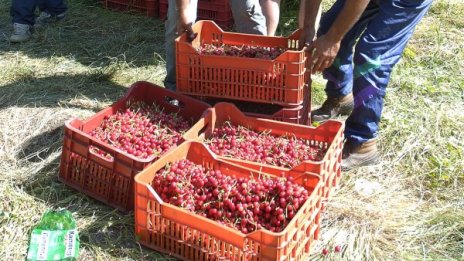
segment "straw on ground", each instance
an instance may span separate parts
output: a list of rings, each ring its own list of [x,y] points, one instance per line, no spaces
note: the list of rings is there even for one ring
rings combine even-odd
[[[8,16],[10,1],[0,0],[0,79],[0,192],[2,199],[0,206],[0,260],[21,260],[26,256],[30,232],[46,209],[62,207],[72,211],[77,221],[81,239],[81,260],[167,260],[171,258],[142,247],[137,243],[133,230],[133,215],[124,215],[65,186],[57,181],[63,122],[71,117],[84,118],[109,105],[124,93],[128,85],[138,80],[145,80],[160,84],[165,74],[164,66],[163,23],[156,19],[111,12],[101,9],[96,1],[86,0],[69,1],[70,9],[66,20],[37,32],[31,42],[11,46],[6,40],[10,30]],[[464,2],[437,0],[428,15],[419,26],[392,78],[387,94],[380,135],[382,161],[379,165],[345,173],[339,189],[332,199],[324,214],[321,239],[313,248],[312,259],[323,259],[320,253],[323,248],[331,249],[329,260],[460,260],[464,259],[464,108]],[[295,8],[285,8],[279,32],[286,34],[295,28]],[[323,99],[323,79],[316,75],[313,90],[315,103],[320,104]],[[373,184],[371,194],[359,189],[365,184]],[[342,245],[342,254],[333,253],[334,245]]]

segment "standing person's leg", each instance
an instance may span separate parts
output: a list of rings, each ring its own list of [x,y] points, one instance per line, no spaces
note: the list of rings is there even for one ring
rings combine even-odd
[[[232,11],[235,24],[237,31],[241,33],[264,35],[268,34],[267,33],[266,26],[266,20],[262,12],[262,10],[258,0],[230,0],[230,4]]]
[[[166,61],[166,76],[164,82],[165,88],[176,91],[176,63],[175,44],[175,40],[177,37],[177,30],[178,12],[176,4],[176,0],[169,0],[168,4],[168,8],[167,19],[165,23],[165,39]],[[189,11],[188,10],[190,20],[195,23],[197,12],[197,4],[198,0],[190,0]]]
[[[61,20],[65,17],[67,9],[67,7],[64,1],[65,0],[39,0],[39,6],[40,14],[38,18],[36,20],[36,27],[39,27],[45,25],[46,23],[55,22]]]
[[[355,24],[348,32],[342,40],[338,54],[332,65],[323,72],[324,77],[327,81],[325,90],[327,95],[327,99],[319,109],[313,111],[311,114],[312,121],[321,122],[337,116],[340,114],[349,115],[353,107],[352,85],[353,83],[353,47],[357,39],[365,29],[368,22],[374,18],[379,13],[379,6],[371,1],[359,19]],[[337,0],[334,4],[322,17],[319,29],[317,35],[320,36],[326,34],[341,11],[345,3],[345,0]]]
[[[37,6],[37,0],[12,0],[12,4],[10,14],[11,12],[12,18],[12,22],[15,23],[22,24],[33,25],[35,21],[35,16],[34,12]]]
[[[12,16],[13,28],[13,32],[10,38],[10,42],[22,42],[26,41],[30,39],[32,34],[31,29],[35,21],[35,17],[34,12],[37,5],[37,0],[13,0],[10,12]]]
[[[260,0],[260,2],[263,14],[264,15],[266,19],[267,33],[268,36],[275,36],[275,35],[278,25],[280,17],[280,0]]]
[[[379,14],[370,22],[355,47],[354,62],[354,76],[353,83],[354,109],[346,122],[345,134],[347,141],[345,145],[343,167],[347,169],[374,163],[378,157],[375,139],[378,135],[379,123],[383,107],[384,98],[392,70],[401,57],[402,53],[416,26],[430,7],[432,0],[419,1],[415,0],[391,0],[381,2]]]

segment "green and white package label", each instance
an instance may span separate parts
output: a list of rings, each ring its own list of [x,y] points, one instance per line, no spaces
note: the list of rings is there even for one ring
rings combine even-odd
[[[79,243],[78,234],[76,229],[70,230],[48,230],[34,229],[32,233],[31,238],[27,259],[30,260],[61,260],[67,258],[77,258],[79,250]]]

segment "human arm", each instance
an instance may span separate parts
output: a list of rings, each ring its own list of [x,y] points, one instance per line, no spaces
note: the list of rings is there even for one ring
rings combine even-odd
[[[189,40],[193,40],[196,36],[193,32],[192,25],[193,21],[191,21],[190,22],[188,13],[189,5],[190,0],[176,0],[176,4],[178,13],[177,30],[178,35],[180,35],[184,33],[185,32],[188,34]]]
[[[330,66],[333,62],[339,50],[341,41],[345,35],[359,19],[363,12],[366,8],[370,0],[347,0],[344,5],[341,11],[327,33],[317,38],[309,47],[309,51],[313,53],[311,58],[310,65],[312,68],[312,72],[322,71]]]
[[[259,2],[261,6],[262,12],[266,20],[267,34],[267,36],[275,36],[276,30],[278,26],[280,15],[280,4],[281,0],[260,0]]]
[[[303,28],[304,26],[304,19],[305,9],[304,11],[305,7],[305,0],[301,0],[303,1],[300,1],[299,7],[298,18],[298,26],[299,28]]]
[[[299,27],[303,29],[302,35],[301,35],[300,40],[303,44],[299,47],[303,48],[305,45],[309,46],[312,42],[314,38],[316,31],[316,23],[318,19],[318,16],[320,9],[321,0],[301,0],[300,3],[299,10],[298,23]]]

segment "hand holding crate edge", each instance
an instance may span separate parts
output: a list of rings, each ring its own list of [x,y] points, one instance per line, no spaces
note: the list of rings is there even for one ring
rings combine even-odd
[[[278,104],[286,106],[302,105],[303,101],[303,91],[306,80],[310,76],[306,71],[305,65],[307,53],[303,50],[299,50],[298,42],[300,31],[295,31],[290,37],[272,37],[228,32],[224,32],[213,21],[199,21],[193,25],[193,31],[198,34],[195,40],[190,43],[184,34],[176,38],[176,62],[177,90],[184,94],[212,97],[217,97],[247,101]],[[256,46],[270,48],[285,48],[288,49],[274,60],[238,57],[202,55],[196,50],[202,44],[223,44],[241,46]]]
[[[280,172],[263,173],[258,171],[245,168],[235,164],[220,160],[215,156],[203,144],[196,142],[188,142],[165,154],[156,162],[135,177],[136,187],[136,209],[135,213],[136,227],[136,232],[142,244],[153,249],[167,253],[186,260],[195,260],[196,251],[205,253],[209,252],[217,257],[235,259],[228,256],[228,249],[224,252],[219,250],[213,251],[214,246],[201,245],[200,238],[204,236],[203,240],[214,240],[218,244],[226,244],[226,249],[233,247],[233,251],[239,252],[241,256],[248,260],[245,256],[266,260],[281,260],[282,256],[289,257],[301,257],[304,253],[308,253],[312,242],[317,236],[319,230],[320,220],[319,214],[322,189],[323,184],[319,180],[319,176],[307,173],[290,172],[286,175],[294,177],[295,182],[304,186],[312,191],[308,199],[282,232],[274,233],[264,229],[260,229],[245,235],[238,230],[227,227],[207,218],[164,202],[152,187],[152,183],[157,171],[169,163],[181,159],[186,159],[220,170],[227,175],[248,176],[253,174],[256,178],[260,175],[281,176]],[[179,251],[185,247],[190,250]],[[160,242],[170,242],[165,245]]]

